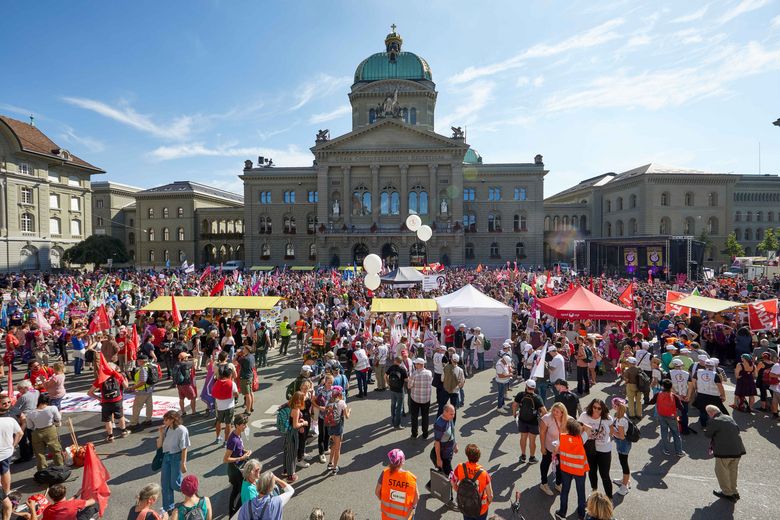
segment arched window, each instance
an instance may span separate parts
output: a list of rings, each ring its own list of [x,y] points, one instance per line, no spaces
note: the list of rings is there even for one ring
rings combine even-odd
[[[148,258],[149,262],[154,262],[155,260],[155,254],[154,250],[149,250],[148,254]]]
[[[624,225],[622,220],[618,220],[616,223],[616,228],[617,236],[623,236],[624,234]]]
[[[135,243],[135,236],[134,232],[130,232],[128,235],[128,242],[130,245],[134,245]]]
[[[525,247],[523,242],[518,242],[515,249],[516,251],[516,259],[521,260],[525,258],[526,257],[525,252]]]
[[[400,198],[399,194],[393,186],[386,186],[383,190],[380,196],[380,213],[383,215],[398,215],[400,212]]]
[[[569,218],[566,214],[562,219],[562,229],[564,230],[568,230],[569,228]]]
[[[663,192],[661,195],[661,206],[669,206],[670,204],[670,194],[667,192]]]
[[[671,221],[669,217],[663,217],[660,222],[659,231],[660,235],[667,235],[671,234]]]
[[[316,214],[311,214],[307,215],[307,233],[309,234],[313,234],[316,232],[316,228],[318,223],[318,219]]]
[[[294,259],[295,257],[295,253],[294,246],[292,243],[288,242],[285,247],[285,259]]]
[[[186,258],[184,251],[180,250],[178,252],[178,260],[180,263],[183,262]]]
[[[708,195],[708,206],[713,207],[719,206],[718,205],[718,196],[717,192],[710,192]]]
[[[287,234],[296,234],[296,222],[294,217],[290,215],[285,215],[283,221],[283,232]]]
[[[418,193],[414,191],[410,191],[408,195],[408,208],[410,215],[411,213],[418,214]]]
[[[422,185],[417,185],[412,187],[408,197],[408,208],[410,213],[415,213],[419,215],[428,215],[428,194]]]
[[[618,211],[623,210],[623,199],[622,197],[618,197],[616,203],[617,209]]]
[[[468,259],[474,259],[475,255],[474,250],[474,244],[472,243],[467,243],[465,246],[465,258]]]
[[[407,109],[406,107],[402,109],[402,113],[401,113],[403,121],[406,123],[410,122],[409,121],[409,114],[408,107]]]
[[[763,228],[757,228],[756,231],[755,236],[755,240],[759,241],[763,240],[763,234],[764,236]]]
[[[685,206],[694,206],[694,193],[692,192],[686,192],[684,200],[685,204]]]
[[[735,222],[740,222],[741,220],[741,215],[742,217],[741,211],[736,211],[735,216]]]
[[[309,259],[312,260],[316,260],[317,256],[317,248],[316,243],[311,243],[309,247]]]
[[[735,237],[737,241],[742,240],[742,232],[740,228],[735,228],[734,231]]]
[[[763,212],[761,211],[757,211],[756,214],[756,222],[762,222],[763,218]]]
[[[269,234],[272,232],[272,220],[270,216],[264,216],[260,216],[259,221],[259,233],[264,234],[262,233]]]
[[[629,227],[628,232],[629,236],[633,236],[637,235],[637,220],[633,218],[629,220]]]
[[[26,232],[35,232],[34,223],[34,218],[32,214],[24,212],[21,216],[21,231]]]
[[[630,205],[630,209],[635,209],[637,206],[637,197],[635,194],[631,194],[630,197]]]
[[[708,219],[707,226],[707,230],[708,234],[713,235],[714,235],[718,234],[719,230],[718,229],[718,219],[715,217],[711,217]]]
[[[177,210],[177,218],[183,218],[184,215],[184,211],[182,207],[178,207]]]
[[[153,219],[154,217],[154,210],[153,208],[149,208],[148,211],[148,217],[149,219]]]
[[[497,242],[493,242],[490,246],[490,257],[496,259],[500,258],[499,246]]]
[[[166,227],[164,227],[162,231],[162,240],[165,241],[169,241],[170,239],[170,233],[168,228]]]
[[[268,243],[263,243],[261,247],[261,258],[265,260],[269,259],[271,254],[270,249],[270,247]]]
[[[746,216],[746,221],[748,222],[752,222],[753,218],[753,216],[752,211],[747,211]]]
[[[543,224],[544,230],[545,231],[551,231],[551,220],[549,216],[545,216],[544,221],[544,226]]]
[[[374,108],[371,108],[368,113],[368,123],[371,124],[375,122],[376,118],[376,112]]]
[[[560,230],[560,222],[559,215],[558,217],[557,215],[553,217],[553,230],[558,231]]]
[[[693,217],[686,217],[683,222],[683,234],[688,235],[695,235],[695,222]]]
[[[752,241],[753,237],[751,228],[746,228],[744,233],[746,242],[747,241]]]
[[[409,122],[413,125],[416,125],[417,121],[417,113],[416,108],[412,107],[410,110],[409,118]]]
[[[165,262],[169,262],[170,260],[169,249],[168,251],[167,249],[163,251],[163,259]]]
[[[151,242],[155,241],[155,230],[150,228],[148,231],[148,240]]]
[[[612,235],[612,225],[610,222],[606,222],[605,225],[605,233],[607,237],[611,237]]]
[[[513,228],[515,232],[527,232],[527,218],[525,214],[520,214],[518,215],[514,215],[513,222]]]
[[[184,229],[181,227],[180,226],[177,230],[177,240],[179,241],[183,241],[185,240]]]
[[[488,232],[498,232],[502,231],[501,222],[501,218],[500,214],[495,213],[491,213],[488,217]]]
[[[612,204],[610,199],[607,199],[606,202],[606,212],[609,213],[612,211]]]
[[[400,212],[400,197],[398,192],[392,192],[390,196],[390,211],[392,215],[398,215]]]
[[[380,213],[383,215],[388,215],[390,210],[389,209],[389,193],[383,191],[380,196]]]
[[[162,210],[162,217],[164,218],[168,218],[169,216],[169,211],[167,207],[164,207]]]
[[[473,213],[466,213],[463,218],[464,224],[464,230],[467,232],[476,232],[476,215]]]
[[[371,194],[367,187],[360,185],[354,189],[352,196],[352,215],[360,216],[371,215]]]

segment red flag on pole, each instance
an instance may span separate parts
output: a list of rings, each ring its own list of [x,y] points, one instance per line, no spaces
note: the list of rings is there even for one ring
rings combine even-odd
[[[594,292],[594,282],[592,277],[590,277],[589,288],[590,291],[593,292]]]
[[[210,292],[210,296],[216,296],[220,294],[224,289],[226,280],[225,277],[222,277],[219,282],[217,282]]]
[[[114,377],[121,384],[123,377],[114,369],[107,362],[102,354],[99,354],[99,365],[98,370],[96,374],[96,378],[93,384],[96,388],[100,388],[101,385],[110,377]]]
[[[200,278],[200,282],[203,282],[206,277],[211,273],[211,267],[210,265],[206,267]]]
[[[599,278],[599,296],[601,297],[603,294],[603,276]]]
[[[182,322],[182,318],[180,313],[176,302],[175,295],[171,295],[171,304],[172,318],[175,326],[178,327],[181,322]]]
[[[88,332],[92,335],[105,330],[110,329],[111,325],[110,319],[109,319],[104,305],[101,305],[97,310],[94,317],[90,323]]]
[[[127,341],[128,360],[133,360],[137,359],[137,352],[140,345],[140,340],[137,332],[137,328],[135,324],[134,324],[130,326],[131,328],[131,332],[130,337]]]
[[[621,294],[618,299],[622,304],[628,307],[633,307],[633,284],[629,284],[626,288]]]
[[[95,452],[93,443],[87,443],[85,447],[85,453],[81,492],[81,499],[85,500],[90,499],[94,499],[98,505],[101,517],[106,509],[110,495],[110,490],[107,483],[110,478],[109,474],[105,467]]]
[[[652,271],[650,270],[648,270],[648,283],[649,285],[653,285]]]

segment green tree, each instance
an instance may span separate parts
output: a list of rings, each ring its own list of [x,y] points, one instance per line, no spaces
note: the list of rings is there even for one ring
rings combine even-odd
[[[744,256],[745,252],[744,247],[738,242],[736,238],[736,234],[732,231],[727,237],[725,245],[725,250],[730,256],[735,257]]]
[[[127,262],[130,258],[129,254],[121,241],[115,238],[103,235],[93,235],[82,241],[64,252],[63,260],[69,263],[101,265],[107,263],[107,260],[111,258],[114,262],[121,263]]]
[[[756,246],[757,250],[762,251],[766,253],[769,258],[774,257],[778,249],[780,249],[780,243],[774,229],[772,228],[768,228],[765,233],[763,239]]]

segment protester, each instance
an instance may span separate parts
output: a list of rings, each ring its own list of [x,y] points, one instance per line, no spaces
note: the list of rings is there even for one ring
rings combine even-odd
[[[246,413],[252,414],[254,410],[254,395],[252,387],[255,364],[255,357],[253,353],[253,347],[249,342],[251,338],[245,338],[245,342],[242,348],[241,355],[238,360],[239,372],[239,389],[244,399],[243,405]]]
[[[403,407],[403,391],[409,376],[406,369],[402,364],[403,360],[401,356],[397,356],[391,366],[387,368],[385,375],[386,384],[390,390],[391,404],[391,409],[390,414],[392,426],[397,429],[401,427]]]
[[[295,490],[292,485],[274,476],[272,472],[266,471],[260,475],[257,481],[257,487],[258,495],[250,501],[243,504],[239,511],[238,520],[275,520],[283,518],[283,509],[293,496]],[[277,486],[283,491],[278,495],[271,495]]]
[[[479,463],[481,452],[476,444],[468,444],[465,449],[467,462],[457,465],[453,471],[451,479],[453,491],[464,520],[486,520],[490,504],[493,500],[493,490],[490,475]]]
[[[231,485],[231,493],[229,499],[229,517],[232,517],[234,513],[238,510],[241,504],[240,496],[244,477],[241,470],[243,463],[252,455],[252,450],[248,450],[244,448],[242,437],[247,427],[247,417],[242,414],[234,417],[233,422],[234,429],[226,441],[223,462],[226,466],[227,470],[228,479]]]
[[[721,377],[716,371],[717,364],[710,358],[705,363],[705,369],[700,369],[693,373],[692,379],[689,383],[688,398],[688,402],[693,401],[695,395],[694,405],[699,409],[699,423],[703,431],[706,431],[709,417],[705,410],[707,405],[715,405],[723,414],[729,415],[723,404],[726,398],[725,391]]]
[[[15,448],[23,437],[24,433],[19,423],[10,413],[0,416],[0,482],[2,485],[2,491],[6,494],[10,493],[11,487],[11,474],[10,467]],[[7,396],[0,396],[1,409],[9,410],[10,406],[10,398]]]
[[[409,520],[414,518],[415,511],[419,498],[419,494],[415,475],[402,468],[405,461],[405,456],[403,451],[399,449],[393,449],[388,454],[389,465],[381,473],[375,488],[375,495],[380,501],[381,520]],[[345,512],[341,514],[344,519]]]
[[[256,459],[250,459],[245,462],[241,470],[243,479],[241,485],[240,501],[242,505],[250,501],[258,495],[256,484],[258,479],[262,472],[262,463]]]
[[[159,427],[159,432],[157,440],[157,448],[162,448],[163,454],[161,482],[164,511],[171,513],[174,507],[174,491],[180,491],[183,475],[186,471],[187,453],[190,446],[189,432],[186,427],[182,425],[182,418],[179,412],[170,410],[163,417],[163,425]]]
[[[59,361],[52,364],[52,373],[44,383],[44,390],[49,396],[51,405],[56,407],[59,411],[63,399],[66,394],[65,383],[65,366],[63,362]]]
[[[421,426],[423,438],[427,438],[429,433],[429,410],[432,391],[433,377],[432,373],[425,366],[425,360],[417,357],[414,361],[414,371],[408,382],[409,394],[409,412],[411,415],[411,438],[417,438],[418,434],[418,421],[421,417]]]
[[[584,520],[614,520],[614,507],[611,499],[599,491],[593,491],[587,500]]]
[[[610,432],[613,424],[613,420],[604,401],[599,399],[593,399],[578,419],[586,431],[588,439],[586,448],[589,470],[588,474],[592,490],[597,490],[599,475],[601,478],[605,494],[612,499],[612,483],[609,474],[611,464],[612,438]]]
[[[568,415],[572,417],[577,417],[582,412],[579,397],[569,390],[569,383],[564,379],[559,379],[554,382],[556,393],[555,402],[564,404],[566,408]]]
[[[627,437],[629,429],[629,420],[627,417],[627,408],[625,400],[615,396],[612,400],[612,408],[615,413],[614,421],[610,428],[610,433],[614,439],[615,445],[622,471],[622,479],[613,481],[613,483],[619,486],[617,493],[621,495],[628,494],[630,487],[630,470],[628,458],[632,443]]]
[[[66,485],[61,484],[54,484],[48,488],[47,494],[51,500],[40,518],[42,520],[58,520],[75,519],[78,513],[83,510],[88,509],[94,514],[98,512],[95,500],[91,498],[84,500],[78,498],[66,499],[67,492]],[[34,502],[31,508],[30,506],[31,520],[39,520]],[[28,507],[32,504],[28,500]]]
[[[538,462],[535,456],[536,450],[536,436],[539,435],[539,418],[547,413],[547,411],[541,399],[535,392],[536,384],[534,380],[530,379],[526,381],[525,390],[516,395],[512,404],[512,408],[513,416],[517,421],[518,430],[520,434],[520,450],[519,463],[523,464],[526,463],[526,451],[530,448],[530,457],[527,461],[532,464]]]
[[[673,384],[671,380],[665,379],[661,382],[661,392],[655,395],[651,401],[651,405],[655,403],[660,426],[662,450],[665,455],[671,455],[669,443],[669,435],[672,438],[674,451],[678,457],[682,457],[686,455],[682,448],[682,441],[680,435],[680,428],[678,428],[678,421],[682,425],[680,416],[680,412],[683,408],[683,403],[673,390]],[[673,360],[672,367],[674,368],[675,364]]]
[[[211,520],[213,514],[211,504],[209,497],[204,496],[202,497],[198,496],[199,486],[199,481],[196,476],[191,474],[184,477],[181,482],[181,491],[184,496],[184,500],[176,505],[172,512],[171,520],[185,520],[198,517],[193,515],[193,511],[199,511],[200,517],[206,520]]]
[[[131,509],[128,515],[128,520],[161,520],[161,517],[153,508],[159,499],[162,491],[160,485],[153,483],[149,483],[141,489],[136,497],[136,503]]]
[[[564,520],[567,516],[568,499],[572,481],[575,483],[578,504],[577,513],[579,518],[583,518],[585,514],[585,476],[589,469],[583,438],[583,425],[574,418],[569,418],[566,424],[566,429],[561,434],[557,450],[561,471],[562,483],[559,508],[555,513],[556,520]]]
[[[331,451],[327,468],[335,475],[340,469],[338,465],[343,437],[345,421],[350,418],[351,409],[347,407],[341,387],[334,386],[330,401],[328,403],[325,410],[325,426],[330,437]]]
[[[560,492],[562,482],[561,469],[560,464],[557,459],[557,449],[559,445],[561,433],[566,431],[566,426],[569,416],[566,408],[562,403],[558,402],[553,404],[549,412],[542,417],[539,423],[540,437],[540,442],[542,457],[540,468],[541,480],[540,489],[546,494],[551,496],[554,494],[549,485],[549,471],[554,459],[556,460],[555,469],[555,489]]]
[[[139,429],[139,419],[141,410],[145,408],[145,415],[146,419],[143,423],[143,426],[151,426],[154,407],[154,381],[159,380],[158,365],[151,363],[146,354],[138,352],[136,362],[137,366],[133,376],[133,383],[132,390],[134,397],[131,419],[129,425],[130,430],[134,430]]]
[[[216,410],[215,425],[216,438],[215,443],[221,446],[231,434],[231,426],[233,422],[235,402],[239,394],[233,375],[226,364],[218,365],[217,378],[212,387],[211,394],[214,400],[214,405]],[[222,428],[223,424],[225,430],[224,437],[222,433]]]
[[[721,491],[714,490],[713,494],[719,498],[735,502],[740,499],[737,485],[739,464],[742,456],[747,454],[740,435],[739,427],[731,416],[724,414],[716,405],[707,405],[705,411],[709,416],[711,421],[704,435],[711,440],[711,447],[712,453],[715,458],[715,473]]]
[[[34,454],[37,460],[37,469],[41,470],[47,466],[47,451],[52,453],[54,466],[62,466],[64,462],[57,429],[61,421],[60,411],[54,406],[50,405],[49,395],[41,393],[38,398],[37,409],[26,413],[26,425],[32,432],[32,445]]]
[[[496,373],[495,380],[497,388],[497,409],[502,409],[505,405],[505,400],[506,390],[512,379],[512,374],[511,363],[506,356],[500,356],[495,368]]]
[[[191,356],[186,352],[180,352],[178,355],[178,361],[173,369],[174,379],[178,394],[180,411],[182,417],[187,415],[185,407],[185,400],[190,400],[190,409],[192,414],[196,414],[197,394],[197,390],[195,382],[195,374],[194,365],[191,360]]]
[[[98,374],[98,378],[94,381],[87,394],[87,395],[100,401],[101,407],[101,419],[104,424],[107,442],[113,442],[114,438],[113,430],[114,428],[114,419],[118,421],[118,430],[121,437],[125,437],[130,433],[126,428],[126,423],[123,408],[123,395],[128,386],[127,380],[117,371],[117,367],[113,363],[109,363],[105,365],[110,372],[104,372],[102,368]],[[95,395],[97,391],[101,392],[99,397]]]
[[[285,435],[284,444],[284,463],[283,468],[288,482],[292,483],[298,480],[298,476],[296,473],[296,464],[298,451],[299,433],[308,423],[303,419],[302,410],[305,405],[305,394],[300,391],[296,391],[288,403],[290,410],[290,427]]]

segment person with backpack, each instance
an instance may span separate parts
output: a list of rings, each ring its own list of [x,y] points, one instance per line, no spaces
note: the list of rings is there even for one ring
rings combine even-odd
[[[327,374],[323,379],[321,384],[315,389],[315,396],[312,405],[318,422],[317,429],[319,462],[325,465],[326,461],[325,451],[328,449],[329,437],[324,421],[326,408],[331,399],[333,392],[333,383],[334,379],[332,374]]]
[[[256,367],[267,367],[267,354],[272,342],[270,333],[264,321],[260,322],[260,327],[256,332],[256,339],[255,343],[256,349],[255,351],[256,355]]]
[[[613,480],[613,483],[619,486],[617,493],[621,495],[625,495],[629,492],[630,486],[630,470],[628,462],[628,457],[631,447],[632,442],[629,437],[628,432],[631,427],[637,428],[626,416],[627,411],[626,402],[622,398],[616,397],[612,399],[612,407],[615,412],[615,418],[613,423],[610,427],[612,438],[613,436],[622,472],[622,480]]]
[[[580,401],[577,395],[570,391],[568,381],[564,379],[559,379],[554,382],[554,384],[556,391],[555,403],[562,403],[566,408],[568,415],[572,417],[577,417],[582,411]]]
[[[642,416],[642,398],[643,394],[639,379],[648,377],[637,366],[638,362],[637,358],[630,356],[625,359],[629,367],[622,372],[622,377],[625,382],[625,387],[628,409],[629,419],[634,420],[640,420]]]
[[[578,345],[576,356],[577,390],[577,394],[581,396],[589,393],[591,384],[589,376],[589,371],[588,367],[594,358],[593,352],[586,339],[581,337],[577,337],[576,341]]]
[[[479,463],[481,452],[476,444],[468,444],[464,450],[468,461],[458,465],[454,468],[451,479],[452,486],[458,508],[463,515],[464,520],[486,520],[490,504],[493,500],[493,490],[490,475]]]
[[[655,404],[658,415],[661,433],[660,438],[664,455],[670,455],[669,444],[669,434],[672,437],[675,453],[678,457],[682,457],[686,455],[682,448],[682,442],[678,425],[679,412],[683,409],[683,404],[679,396],[674,393],[674,383],[669,379],[665,379],[661,381],[661,391],[652,398],[651,403]],[[673,361],[672,368],[676,366]]]
[[[122,437],[126,437],[129,433],[126,426],[123,408],[123,394],[128,386],[127,380],[121,375],[113,363],[107,363],[111,374],[99,373],[107,376],[99,385],[97,378],[87,393],[87,396],[100,400],[101,408],[101,420],[104,424],[106,433],[106,441],[110,443],[114,441],[113,428],[113,421],[118,420],[118,429]],[[101,392],[99,397],[95,395],[97,391]]]
[[[254,394],[252,386],[254,378],[255,360],[252,345],[249,344],[250,338],[245,338],[243,346],[238,360],[239,372],[239,389],[244,398],[243,405],[246,413],[253,414],[254,402]]]
[[[453,405],[457,410],[459,406],[460,391],[465,384],[465,375],[463,370],[458,364],[460,359],[457,353],[449,353],[449,363],[443,366],[442,388],[441,399],[438,404],[438,415],[441,415],[444,405],[448,402]]]
[[[397,429],[401,428],[403,401],[403,390],[408,378],[408,373],[406,369],[402,364],[402,358],[398,356],[394,359],[394,363],[386,370],[385,377],[386,383],[390,390],[391,402],[391,423],[392,427]]]
[[[526,463],[526,451],[530,444],[530,457],[527,461],[532,464],[538,462],[535,456],[536,450],[536,438],[539,433],[539,418],[547,413],[547,411],[541,398],[535,393],[536,382],[530,378],[526,383],[525,390],[516,395],[512,404],[513,417],[517,419],[518,430],[520,433],[520,446],[521,454],[518,462],[522,464]]]
[[[195,415],[197,400],[196,402],[197,390],[195,384],[195,374],[194,365],[190,359],[190,355],[186,352],[180,352],[178,356],[178,361],[174,367],[173,373],[174,379],[174,384],[176,385],[179,399],[180,411],[183,417],[187,415],[184,402],[186,399],[190,400],[191,413]]]
[[[145,408],[145,415],[146,419],[143,423],[143,426],[150,426],[152,422],[153,412],[153,397],[154,385],[161,379],[161,370],[159,366],[151,361],[146,354],[142,352],[138,352],[136,360],[136,369],[133,375],[133,385],[131,390],[134,394],[134,398],[131,419],[129,425],[130,430],[133,431],[140,428],[139,421],[141,410]]]
[[[216,432],[216,438],[215,443],[221,446],[230,435],[231,431],[231,425],[234,417],[235,401],[239,394],[232,372],[227,365],[218,365],[217,380],[214,384],[211,391],[211,395],[214,399],[216,412],[215,426]],[[221,431],[223,423],[225,427],[224,437]]]
[[[181,491],[185,498],[180,503],[176,504],[169,517],[172,520],[211,520],[213,513],[209,496],[198,497],[199,483],[197,476],[190,474],[183,478],[181,484]]]

